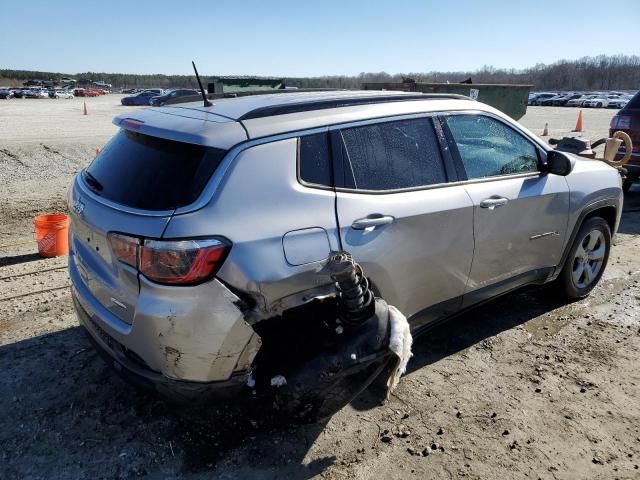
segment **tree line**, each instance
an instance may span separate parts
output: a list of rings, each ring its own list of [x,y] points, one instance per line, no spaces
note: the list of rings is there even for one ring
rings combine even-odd
[[[476,83],[532,84],[535,90],[640,90],[640,56],[632,55],[601,55],[590,57],[584,57],[577,60],[561,60],[552,64],[540,64],[524,69],[506,69],[487,66],[475,71],[455,71],[451,72],[433,71],[422,73],[391,74],[384,72],[364,73],[354,76],[337,75],[314,77],[283,78],[287,86],[303,88],[339,88],[354,89],[361,88],[363,83],[374,82],[400,82],[409,80],[419,82],[446,82],[457,83],[469,78]],[[132,74],[87,72],[71,75],[66,73],[0,69],[0,86],[17,86],[29,79],[49,80],[72,77],[80,83],[103,81],[112,84],[114,88],[175,88],[179,87],[196,88],[198,84],[194,75]],[[203,83],[211,81],[213,77],[202,75]]]

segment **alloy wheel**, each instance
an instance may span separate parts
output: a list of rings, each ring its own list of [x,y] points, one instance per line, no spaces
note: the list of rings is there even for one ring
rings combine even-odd
[[[606,252],[606,243],[604,235],[600,230],[594,229],[585,235],[576,250],[573,262],[572,275],[572,279],[575,287],[579,289],[585,289],[593,283],[602,268]]]

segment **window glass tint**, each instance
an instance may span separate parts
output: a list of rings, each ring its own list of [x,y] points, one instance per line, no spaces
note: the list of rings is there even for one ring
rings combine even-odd
[[[149,210],[168,210],[187,205],[196,200],[226,153],[222,150],[163,139],[125,130],[121,130],[94,160],[87,169],[87,184],[98,194],[112,201],[135,208]]]
[[[344,142],[344,151],[347,176],[353,177],[347,183],[357,189],[376,190],[390,190],[430,185],[447,182],[439,144],[430,119],[422,119],[396,121],[346,129],[341,131]]]
[[[640,92],[638,92],[638,93],[634,95],[628,103],[626,107],[628,109],[640,109]]]
[[[332,186],[331,175],[331,166],[328,137],[327,133],[320,133],[301,137],[299,150],[300,160],[300,178],[305,182],[319,185]]]
[[[500,122],[489,117],[476,115],[452,115],[447,117],[447,122],[456,143],[463,164],[469,179],[532,172],[537,170],[537,151],[533,143],[514,130]]]

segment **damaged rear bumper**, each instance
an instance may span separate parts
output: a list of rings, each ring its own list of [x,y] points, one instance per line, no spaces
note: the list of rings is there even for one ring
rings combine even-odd
[[[70,261],[69,272],[72,283],[72,295],[77,316],[101,351],[107,354],[112,364],[125,375],[136,377],[146,384],[155,385],[158,390],[183,392],[203,397],[203,391],[217,391],[243,384],[248,376],[255,356],[260,348],[261,340],[251,326],[245,321],[238,297],[216,279],[194,286],[177,288],[158,285],[141,278],[138,299],[131,323],[124,322],[98,300],[89,289],[74,264]]]
[[[137,356],[106,333],[86,311],[79,302],[76,292],[72,288],[72,296],[75,309],[80,323],[92,344],[107,363],[117,371],[123,379],[134,385],[156,391],[167,398],[179,401],[202,401],[212,398],[229,398],[238,395],[245,384],[248,376],[248,372],[244,372],[233,375],[226,381],[205,382],[195,382],[178,380],[169,378],[158,372],[151,369]]]

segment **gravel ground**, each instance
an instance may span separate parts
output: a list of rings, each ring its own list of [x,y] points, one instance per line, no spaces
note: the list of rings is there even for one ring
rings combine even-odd
[[[32,217],[39,212],[65,212],[65,192],[73,174],[84,166],[116,130],[109,120],[129,108],[120,107],[118,95],[87,99],[89,116],[82,115],[82,100],[13,100],[0,103],[0,385],[0,470],[2,478],[222,478],[460,478],[625,479],[640,478],[640,316],[640,259],[635,253],[640,246],[640,191],[629,192],[623,222],[603,281],[588,299],[568,305],[557,303],[549,288],[525,290],[496,300],[437,329],[416,341],[409,371],[390,400],[380,405],[380,386],[374,386],[325,424],[299,427],[281,426],[260,408],[250,404],[214,404],[196,408],[177,407],[126,385],[97,356],[77,325],[69,295],[65,259],[40,259],[34,252]],[[577,109],[533,107],[521,122],[539,134],[547,121],[552,135],[567,134],[575,125]],[[594,140],[606,134],[612,110],[585,110],[585,135]]]

